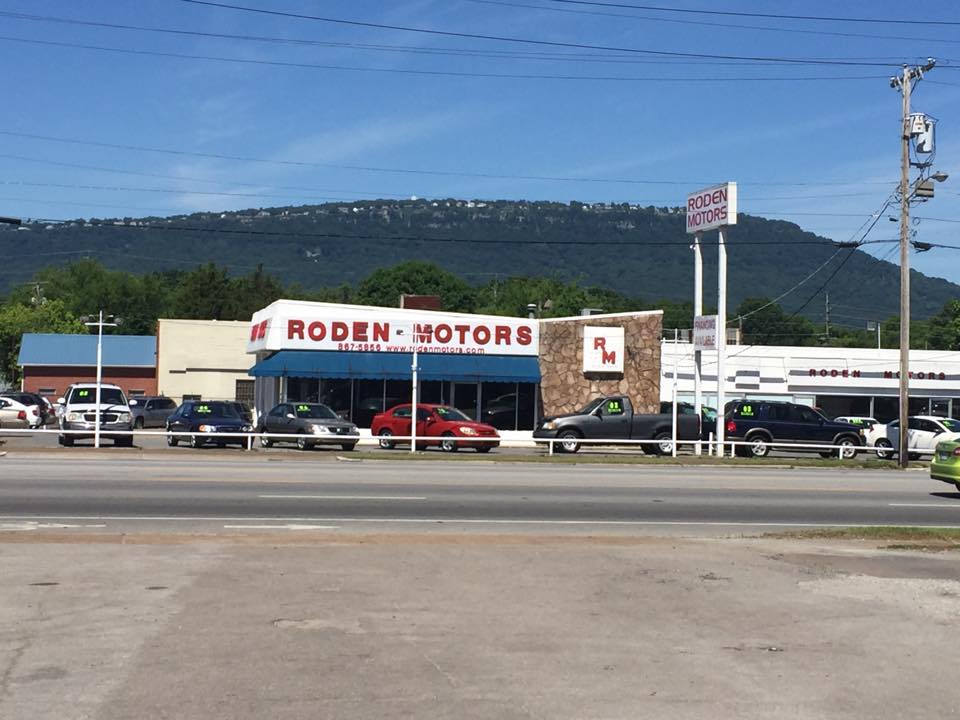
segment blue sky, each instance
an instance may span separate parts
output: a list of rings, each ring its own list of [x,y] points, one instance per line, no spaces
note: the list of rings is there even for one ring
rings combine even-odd
[[[939,119],[936,167],[952,176],[930,202],[914,208],[916,240],[960,244],[960,34],[958,26],[771,19],[581,5],[547,0],[233,0],[232,4],[385,25],[618,48],[732,56],[829,59],[850,64],[795,65],[696,59],[443,36],[256,14],[169,0],[0,0],[0,59],[8,82],[0,136],[0,214],[35,218],[122,217],[385,197],[456,197],[681,205],[689,191],[727,179],[740,182],[741,212],[788,220],[833,240],[850,240],[885,200],[899,178],[899,95],[888,83],[898,64],[936,57],[940,64],[914,91],[914,107]],[[805,2],[623,0],[623,5],[886,19],[904,16],[904,3],[883,1]],[[960,250],[937,249],[911,257],[913,268],[960,283]],[[960,22],[960,3],[933,0],[911,8],[908,19]],[[267,42],[53,22],[50,18],[216,34],[280,38],[295,42]],[[883,215],[868,239],[894,239],[898,226]],[[896,262],[895,245],[877,244],[868,251]],[[29,137],[25,135],[132,146],[123,149]],[[256,62],[226,62],[169,55],[218,57]],[[236,161],[202,155],[230,155],[269,162]],[[180,154],[146,152],[133,147],[184,151]],[[797,268],[798,280],[813,268]]]

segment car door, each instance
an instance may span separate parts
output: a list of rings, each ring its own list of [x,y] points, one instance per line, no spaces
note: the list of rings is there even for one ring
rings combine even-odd
[[[808,407],[794,404],[791,408],[791,415],[796,418],[793,427],[798,441],[807,444],[833,444],[833,430],[824,427],[824,418],[816,411]]]
[[[417,437],[439,437],[448,427],[448,423],[438,416],[431,410],[423,408],[417,408]]]
[[[412,410],[410,406],[396,408],[388,420],[387,425],[389,429],[395,436],[404,437],[409,437],[411,434],[411,424]]]
[[[0,427],[14,427],[17,423],[17,411],[13,409],[11,401],[0,397]]]
[[[916,428],[914,436],[909,447],[915,450],[928,450],[932,451],[939,440],[939,436],[945,431],[937,422],[928,419],[920,418],[916,418]]]
[[[630,410],[629,399],[622,397],[612,397],[603,402],[595,413],[590,433],[586,436],[601,439],[627,439],[632,436],[630,426],[632,414]]]

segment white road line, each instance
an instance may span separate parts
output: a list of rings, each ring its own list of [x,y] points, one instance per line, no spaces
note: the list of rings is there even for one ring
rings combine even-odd
[[[952,504],[946,503],[889,503],[889,507],[904,507],[929,508],[960,510],[960,503],[956,503]]]
[[[445,524],[449,525],[466,524],[556,526],[594,526],[653,527],[657,526],[724,527],[776,527],[780,528],[801,527],[822,528],[845,527],[901,527],[903,524],[852,523],[834,522],[830,523],[721,521],[616,521],[594,520],[523,520],[493,519],[418,518],[321,518],[301,517],[293,518],[261,517],[175,517],[153,516],[39,516],[42,520],[95,520],[137,522],[244,522],[309,523],[432,524]],[[27,520],[27,518],[0,515],[0,520]],[[957,527],[938,525],[930,527]],[[38,516],[32,516],[35,521]]]
[[[262,494],[257,497],[264,499],[305,499],[328,500],[387,500],[410,501],[424,501],[427,497],[413,496],[381,496],[359,495],[306,495],[284,494]]]
[[[288,524],[284,525],[224,525],[224,529],[274,529],[297,530],[329,530],[338,529],[338,526],[322,525],[294,524]]]

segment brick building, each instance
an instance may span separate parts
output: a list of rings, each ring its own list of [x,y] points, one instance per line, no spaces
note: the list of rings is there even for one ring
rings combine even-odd
[[[95,382],[97,363],[97,335],[43,334],[28,333],[23,335],[18,363],[22,370],[21,390],[40,394],[55,402],[72,382]],[[157,389],[156,337],[150,336],[104,335],[102,339],[102,382],[120,386],[128,396],[156,395]]]

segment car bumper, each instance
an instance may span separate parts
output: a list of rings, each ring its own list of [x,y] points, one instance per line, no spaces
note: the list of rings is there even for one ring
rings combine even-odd
[[[96,424],[91,422],[63,422],[59,428],[63,431],[70,431],[69,436],[75,439],[81,439],[94,437],[96,433]],[[120,437],[129,437],[128,433],[133,430],[131,423],[102,423],[100,426],[100,436],[112,439]]]
[[[326,434],[322,435],[308,435],[309,442],[314,445],[331,445],[356,444],[360,439],[359,434]]]
[[[951,462],[949,463],[938,463],[936,457],[931,463],[930,468],[930,474],[932,479],[938,480],[947,483],[956,485],[960,484],[960,464]]]

